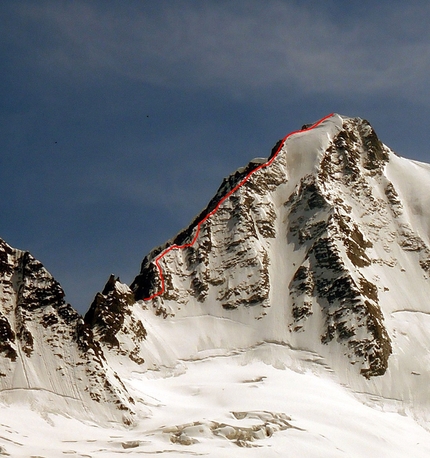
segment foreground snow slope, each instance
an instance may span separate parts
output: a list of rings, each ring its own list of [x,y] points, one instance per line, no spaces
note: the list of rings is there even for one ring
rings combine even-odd
[[[152,372],[131,375],[129,382],[153,412],[151,417],[141,421],[133,429],[105,428],[92,424],[87,424],[56,414],[46,415],[43,419],[22,404],[2,409],[0,441],[5,451],[14,457],[42,456],[47,458],[63,456],[89,457],[142,456],[160,456],[179,457],[188,456],[229,457],[261,457],[292,456],[359,458],[378,457],[402,458],[406,456],[427,458],[430,452],[429,433],[409,417],[395,413],[394,401],[376,398],[368,405],[364,404],[347,389],[342,387],[330,371],[314,361],[319,359],[315,354],[274,347],[266,344],[249,352],[239,353],[231,357],[209,358],[193,362],[185,362],[172,373]],[[277,353],[278,364],[292,365],[284,368],[262,363],[261,359]]]

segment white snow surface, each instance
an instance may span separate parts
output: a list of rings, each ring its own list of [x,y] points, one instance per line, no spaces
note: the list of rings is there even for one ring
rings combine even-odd
[[[277,238],[258,241],[270,253],[270,307],[264,309],[249,307],[227,310],[219,306],[216,288],[211,289],[204,304],[191,297],[163,301],[169,316],[161,318],[153,313],[153,304],[140,301],[131,306],[131,320],[141,320],[148,334],[140,354],[145,360],[144,366],[114,352],[105,352],[106,359],[136,401],[136,421],[128,428],[115,422],[108,426],[80,413],[63,395],[59,404],[54,393],[40,392],[40,397],[27,395],[16,380],[13,400],[5,390],[0,394],[0,456],[49,458],[63,456],[90,457],[140,456],[277,457],[429,457],[430,450],[430,286],[428,277],[419,266],[417,252],[402,250],[396,240],[399,228],[414,231],[428,247],[430,239],[430,166],[398,157],[390,151],[383,177],[373,182],[373,193],[382,201],[387,202],[383,189],[388,179],[393,185],[405,210],[396,220],[382,214],[383,228],[371,229],[376,223],[353,196],[348,202],[352,219],[364,224],[373,243],[367,252],[374,262],[354,272],[377,285],[380,305],[393,348],[386,374],[367,380],[357,371],[335,342],[321,344],[321,318],[316,307],[304,326],[304,332],[291,332],[291,301],[286,291],[296,269],[303,261],[303,251],[285,242],[286,201],[302,178],[317,171],[323,155],[348,118],[334,115],[312,130],[297,133],[288,138],[281,152],[285,160],[286,182],[267,197],[275,207]],[[162,260],[163,269],[180,273],[184,263],[181,251],[173,250]],[[254,273],[242,268],[231,281],[239,283]],[[124,349],[131,346],[130,336],[124,333],[117,336]],[[180,292],[185,281],[179,275],[175,285]],[[216,268],[214,257],[208,268]],[[45,375],[56,369],[45,367]]]
[[[79,457],[157,456],[181,457],[188,456],[229,457],[233,456],[260,457],[292,456],[327,457],[428,457],[430,452],[429,433],[409,417],[396,413],[391,400],[377,398],[365,405],[353,392],[342,386],[329,369],[317,363],[318,357],[307,352],[278,348],[273,344],[228,356],[209,357],[196,361],[187,361],[174,370],[130,374],[127,382],[141,398],[141,402],[152,410],[151,416],[144,418],[132,429],[101,427],[93,423],[86,423],[57,414],[40,415],[24,404],[1,408],[0,443],[5,453],[17,458],[74,456]],[[246,431],[253,427],[256,431],[255,437],[250,443],[253,447],[239,447],[233,438],[236,430]],[[182,442],[196,442],[188,445],[171,442],[179,430],[182,435]],[[261,358],[274,358],[275,365],[263,363]],[[280,358],[284,367],[275,367]]]
[[[296,186],[300,179],[309,174],[315,173],[318,169],[321,157],[332,141],[336,134],[338,134],[342,128],[343,120],[340,115],[334,114],[312,129],[296,133],[288,137],[282,149],[286,151],[287,171],[287,178],[290,182],[290,185]]]

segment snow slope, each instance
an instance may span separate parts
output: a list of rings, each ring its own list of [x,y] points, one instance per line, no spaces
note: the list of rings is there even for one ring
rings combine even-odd
[[[427,457],[430,452],[429,433],[406,415],[398,415],[386,400],[377,399],[370,405],[363,404],[347,389],[341,386],[328,370],[310,361],[315,355],[303,352],[285,350],[277,354],[288,362],[293,362],[293,369],[277,367],[259,361],[262,352],[273,352],[268,348],[261,348],[249,354],[241,353],[231,357],[209,358],[192,362],[183,362],[182,370],[171,374],[156,372],[133,374],[129,382],[141,396],[143,401],[153,412],[152,416],[143,420],[132,429],[110,428],[85,423],[56,414],[49,414],[44,419],[21,404],[1,409],[0,442],[7,453],[14,457],[42,456],[47,457],[71,456],[82,457],[154,456],[262,457],[291,456],[367,458],[371,456],[398,458],[406,456]]]

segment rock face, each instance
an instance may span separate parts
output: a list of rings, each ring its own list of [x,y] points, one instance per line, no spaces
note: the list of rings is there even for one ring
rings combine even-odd
[[[135,301],[132,291],[117,278],[111,275],[102,293],[98,293],[84,318],[85,323],[92,331],[97,341],[104,345],[109,349],[110,353],[114,352],[120,355],[127,356],[134,362],[138,364],[144,364],[144,359],[139,356],[141,347],[145,340],[147,332],[140,319],[133,319],[132,312]],[[121,339],[132,340],[128,345]]]
[[[376,221],[385,202],[380,202],[379,209],[371,189],[383,178],[384,167],[389,159],[388,150],[379,140],[371,127],[365,120],[344,120],[342,131],[334,137],[332,143],[321,157],[318,173],[305,176],[286,204],[289,212],[288,241],[298,248],[305,249],[305,258],[295,273],[290,286],[294,299],[293,304],[294,330],[303,329],[303,323],[312,312],[310,297],[317,297],[324,321],[321,341],[325,344],[334,339],[348,347],[348,356],[354,364],[359,363],[362,368],[361,373],[366,377],[384,374],[388,366],[388,359],[392,351],[390,338],[384,324],[383,314],[379,304],[377,286],[368,279],[364,269],[372,264],[370,249],[373,245],[368,228],[358,219],[354,219],[351,214],[353,208],[359,209]]]
[[[48,395],[46,409],[53,395],[58,409],[62,404],[66,411],[70,410],[89,411],[89,416],[119,420],[130,423],[132,416],[132,400],[121,382],[108,366],[99,343],[95,340],[91,329],[71,306],[64,301],[64,293],[60,285],[47,271],[40,262],[34,259],[29,253],[13,249],[0,239],[0,397],[7,401],[17,398],[34,396],[39,397],[41,392]],[[113,407],[107,409],[103,407],[106,403]]]

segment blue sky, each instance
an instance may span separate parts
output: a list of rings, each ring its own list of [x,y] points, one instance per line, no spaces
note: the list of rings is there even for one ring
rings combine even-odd
[[[430,1],[417,1],[243,1],[167,0],[147,1],[44,1],[3,0],[0,4],[0,237],[16,248],[31,251],[64,287],[67,300],[82,313],[113,272],[129,284],[139,271],[140,262],[150,249],[175,235],[207,204],[223,178],[255,157],[267,157],[276,141],[291,132],[332,112],[369,119],[382,141],[403,156],[430,163]]]

